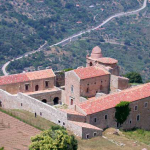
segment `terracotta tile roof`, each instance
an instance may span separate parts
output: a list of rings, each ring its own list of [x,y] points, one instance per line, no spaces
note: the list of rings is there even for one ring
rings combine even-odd
[[[26,73],[27,77],[31,80],[35,80],[43,78],[43,79],[53,77],[55,77],[55,75],[52,69],[46,69],[48,70],[44,70],[32,72],[28,72]]]
[[[55,76],[54,71],[53,73],[52,69],[48,69],[46,70],[36,71],[32,72],[17,74],[6,76],[1,76],[0,79],[0,85],[4,85],[16,83],[23,82],[28,82],[26,81],[41,79],[53,77]]]
[[[97,98],[92,98],[94,99],[89,100],[78,105],[84,112],[88,115],[102,111],[109,109],[114,107],[122,101],[134,102],[135,101],[148,97],[150,97],[150,83],[146,83],[148,84],[145,84],[131,88],[124,90],[123,91],[112,94],[111,94]]]
[[[84,128],[96,129],[97,130],[103,130],[99,128],[90,124],[81,122],[69,121],[71,123]]]
[[[74,71],[78,76],[80,79],[84,79],[96,77],[110,74],[110,73],[103,69],[95,66],[90,67],[80,68],[74,70]]]
[[[14,75],[4,76],[0,77],[0,85],[13,84],[13,83],[24,82],[29,81],[29,78],[25,75],[27,74],[16,74]]]
[[[105,57],[101,57],[103,58],[100,58],[96,61],[106,64],[114,64],[118,63],[118,60],[117,60],[113,58]]]
[[[69,114],[77,115],[84,116],[84,115],[74,110],[68,109],[60,109],[60,110]]]

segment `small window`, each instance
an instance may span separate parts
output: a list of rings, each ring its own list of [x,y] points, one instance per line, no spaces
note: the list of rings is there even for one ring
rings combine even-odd
[[[22,106],[23,106],[22,102],[21,105]]]
[[[71,92],[73,92],[74,88],[72,84],[71,88]]]
[[[28,91],[29,89],[29,84],[25,84],[25,90]]]
[[[59,121],[58,119],[58,123],[61,123],[60,119]]]
[[[42,116],[42,112],[40,112],[40,116]]]
[[[103,83],[102,79],[101,82],[102,83]]]
[[[129,123],[131,124],[132,122],[130,119]]]
[[[86,139],[89,139],[89,134],[86,134]]]
[[[145,108],[149,107],[148,106],[148,102],[145,102],[144,105]]]
[[[45,81],[45,87],[48,88],[49,86],[49,81]]]
[[[94,118],[94,122],[97,122],[97,118]]]
[[[93,134],[94,138],[97,134],[95,131]]]
[[[135,109],[133,110],[137,111],[138,110],[138,106],[135,106]]]
[[[96,82],[95,83],[96,85]]]
[[[90,85],[88,84],[87,84],[88,86]]]
[[[64,125],[65,125],[64,121],[63,124]]]
[[[87,88],[87,93],[89,93],[89,88]]]
[[[105,116],[105,120],[107,120],[108,116],[106,114]]]
[[[137,121],[141,120],[140,119],[140,115],[137,115]]]

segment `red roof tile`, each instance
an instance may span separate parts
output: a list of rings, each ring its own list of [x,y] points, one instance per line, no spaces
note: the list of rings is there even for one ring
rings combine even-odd
[[[44,70],[32,72],[28,72],[26,73],[27,77],[31,80],[35,80],[39,79],[43,78],[42,79],[46,78],[55,77],[55,75],[52,69],[46,69],[48,70]]]
[[[114,59],[115,58],[104,57],[102,58],[100,58],[96,61],[106,64],[114,64],[118,63],[118,60]]]
[[[74,110],[68,109],[61,109],[59,110],[67,113],[67,114],[71,114],[76,115],[84,116],[84,115]]]
[[[41,79],[53,77],[55,76],[54,71],[53,73],[52,69],[48,69],[46,70],[36,71],[32,72],[17,74],[6,76],[1,76],[0,79],[0,85],[4,85],[16,83],[23,82],[28,82],[26,81]]]
[[[80,79],[84,79],[96,77],[110,74],[110,73],[103,69],[98,67],[93,66],[91,67],[79,68],[73,71],[78,75],[78,76]]]
[[[96,98],[92,98],[94,99],[89,100],[78,105],[87,115],[95,113],[109,109],[114,107],[122,101],[134,102],[135,101],[148,97],[150,97],[150,83],[149,83],[147,84],[146,84],[131,88],[124,90],[123,91],[112,94],[107,95],[102,97]]]
[[[90,124],[81,122],[70,121],[68,122],[72,122],[71,123],[84,128],[96,129],[97,130],[103,130],[99,128]]]
[[[16,74],[14,75],[4,76],[0,77],[0,85],[13,84],[13,83],[24,82],[29,81],[29,78],[25,75],[27,74]]]

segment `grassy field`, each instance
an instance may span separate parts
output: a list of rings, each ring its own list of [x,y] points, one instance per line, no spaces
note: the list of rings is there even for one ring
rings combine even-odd
[[[146,143],[144,144],[150,145],[150,131],[146,131],[142,129],[135,129],[135,130],[124,132],[123,132],[127,138],[133,139],[138,141],[141,142]]]
[[[81,138],[77,137],[76,137],[78,141],[78,150],[142,150],[143,148],[147,148],[145,149],[150,150],[150,147],[147,145],[150,144],[149,138],[150,140],[150,132],[148,131],[141,131],[141,130],[125,132],[119,132],[119,134],[117,135],[113,134],[115,131],[115,129],[108,129],[103,132],[103,136],[107,138],[100,137],[96,137],[92,139],[86,140],[82,140]],[[20,120],[37,128],[42,130],[50,128],[52,125],[56,125],[55,124],[39,116],[38,115],[35,119],[34,114],[21,110],[4,110],[0,109],[0,111],[6,111],[4,112]],[[71,133],[69,130],[69,134]]]

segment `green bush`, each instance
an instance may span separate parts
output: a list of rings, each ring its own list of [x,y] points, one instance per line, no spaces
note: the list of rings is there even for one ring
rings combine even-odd
[[[32,143],[31,144],[29,147],[29,150],[77,150],[78,145],[77,142],[77,141],[73,135],[68,135],[68,134],[65,128],[57,126],[52,127],[51,129],[43,131],[41,134],[31,138]]]

